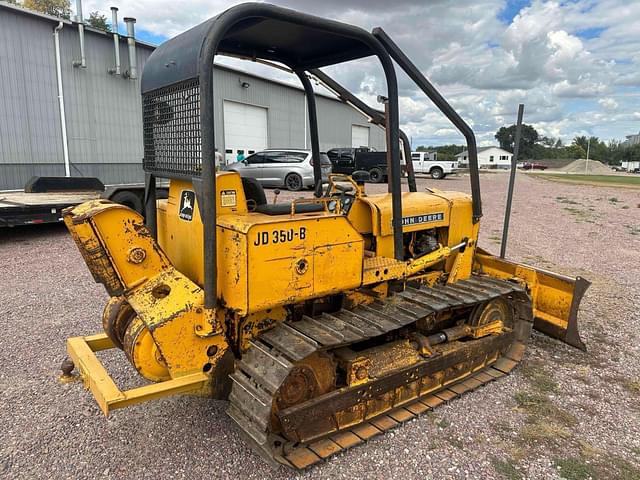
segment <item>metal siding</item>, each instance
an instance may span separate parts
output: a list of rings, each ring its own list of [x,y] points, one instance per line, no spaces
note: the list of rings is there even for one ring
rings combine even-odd
[[[32,175],[64,175],[60,119],[58,106],[53,37],[54,23],[46,19],[13,12],[9,9],[0,8],[0,166],[0,189],[21,188]],[[71,170],[72,175],[96,176],[106,183],[134,182],[143,180],[141,161],[143,157],[140,82],[107,74],[114,61],[112,36],[85,31],[87,69],[73,68],[72,61],[79,58],[79,40],[76,26],[65,24],[60,33],[63,83]],[[234,71],[216,69],[214,86],[216,95],[216,145],[224,152],[223,103],[224,99],[268,108],[268,146],[274,148],[305,148],[305,100],[303,91]],[[351,124],[370,126],[370,142],[372,147],[384,150],[384,131],[368,124],[367,120],[350,107],[335,100],[317,96],[321,150],[351,145]],[[146,47],[137,46],[138,76],[142,74],[145,62],[152,50]],[[120,45],[121,68],[123,73],[129,68],[126,39],[121,36]],[[240,80],[249,81],[249,88],[242,88]],[[306,146],[310,148],[308,132]]]
[[[324,151],[337,147],[350,147],[352,143],[352,125],[359,125],[369,127],[369,146],[381,151],[386,150],[385,136],[384,131],[378,127],[368,123],[367,119],[350,106],[329,98],[317,96],[318,121],[319,125],[320,149]]]
[[[60,33],[61,59],[69,151],[72,175],[85,176],[97,176],[106,183],[142,181],[142,132],[140,87],[139,80],[131,80],[107,74],[114,61],[112,36],[89,31],[85,31],[87,69],[73,68],[72,61],[79,58],[79,40],[76,26],[65,24]],[[2,104],[0,111],[0,189],[21,188],[32,175],[64,175],[61,129],[57,95],[53,33],[54,22],[2,9],[0,13],[0,97]],[[152,50],[138,45],[137,58],[139,75]],[[121,37],[120,52],[123,73],[129,68],[126,38]]]
[[[22,186],[33,174],[31,165],[36,163],[55,164],[62,158],[62,145],[60,139],[60,125],[58,109],[53,40],[53,25],[48,22],[3,10],[0,14],[0,95],[1,102],[0,113],[0,164],[3,168],[0,174],[0,188],[14,188]]]
[[[141,164],[142,155],[142,120],[139,75],[137,80],[126,79],[124,75],[116,76],[106,72],[114,63],[113,43],[111,37],[91,32],[85,33],[85,42],[87,69],[73,67],[72,62],[80,56],[77,29],[66,28],[61,31],[62,68],[70,159],[72,163],[130,163]],[[129,69],[127,43],[121,36],[120,46],[121,68],[123,73]],[[137,47],[138,73],[142,72],[146,60],[151,52],[148,48]],[[132,180],[141,180],[140,176]]]
[[[304,124],[302,120],[304,116],[304,96],[303,92],[264,80],[221,69],[215,70],[214,87],[216,96],[215,105],[215,117],[216,127],[215,136],[219,151],[224,152],[225,148],[224,141],[223,101],[228,100],[267,108],[268,134],[268,147],[273,148],[285,147],[292,148],[304,148]],[[242,88],[241,80],[250,83],[249,88]]]

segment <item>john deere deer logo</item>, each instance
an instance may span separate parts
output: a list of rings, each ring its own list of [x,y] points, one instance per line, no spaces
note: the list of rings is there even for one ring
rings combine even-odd
[[[193,217],[194,206],[195,202],[195,192],[186,190],[182,192],[179,210],[179,217],[186,221],[191,221]]]

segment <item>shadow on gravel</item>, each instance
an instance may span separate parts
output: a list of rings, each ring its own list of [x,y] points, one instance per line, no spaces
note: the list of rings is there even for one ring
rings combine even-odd
[[[11,242],[22,242],[39,239],[52,236],[56,236],[67,233],[66,226],[62,223],[58,223],[54,224],[47,224],[20,226],[8,228],[0,228],[0,245]]]

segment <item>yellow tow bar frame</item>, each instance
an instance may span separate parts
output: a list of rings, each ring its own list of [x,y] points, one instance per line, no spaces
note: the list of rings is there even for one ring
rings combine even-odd
[[[117,348],[105,333],[88,336],[68,338],[67,343],[67,350],[84,383],[85,387],[90,390],[104,414],[108,415],[112,410],[170,395],[198,391],[206,388],[210,379],[205,373],[199,372],[182,376],[169,380],[123,391],[119,389],[97,356],[96,352]]]

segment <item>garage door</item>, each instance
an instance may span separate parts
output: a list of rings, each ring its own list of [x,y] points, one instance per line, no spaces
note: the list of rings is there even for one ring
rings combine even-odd
[[[236,160],[238,151],[242,151],[245,156],[256,151],[262,150],[268,147],[268,133],[267,112],[266,108],[230,101],[224,101],[224,127],[225,149],[225,159],[228,164]]]
[[[352,147],[356,148],[361,147],[369,147],[369,127],[362,126],[358,125],[352,125]]]

